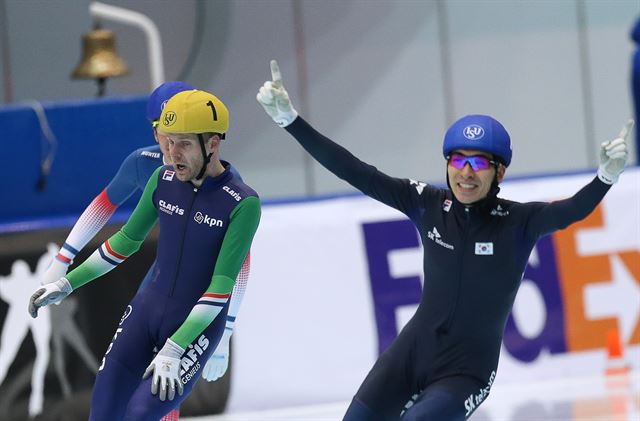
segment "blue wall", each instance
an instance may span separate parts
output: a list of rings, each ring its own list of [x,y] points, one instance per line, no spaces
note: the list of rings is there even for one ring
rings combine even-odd
[[[5,175],[0,178],[0,222],[24,220],[46,216],[57,216],[82,212],[88,203],[105,187],[117,170],[123,159],[134,149],[153,144],[154,140],[150,126],[145,117],[147,96],[129,96],[66,102],[42,103],[50,126],[58,142],[58,147],[45,188],[41,192],[37,189],[41,156],[45,156],[48,149],[47,141],[41,130],[36,113],[28,104],[0,108],[0,131],[2,139],[2,167]],[[124,208],[135,206],[135,196],[125,204]]]

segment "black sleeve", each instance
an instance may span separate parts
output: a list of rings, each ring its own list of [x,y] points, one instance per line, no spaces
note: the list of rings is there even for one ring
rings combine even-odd
[[[528,231],[535,237],[545,235],[557,230],[565,228],[571,224],[581,220],[588,216],[596,207],[600,202],[611,186],[601,181],[596,177],[590,183],[585,186],[570,198],[549,203],[538,203],[535,210],[530,218]]]
[[[360,160],[344,148],[318,132],[301,117],[297,117],[286,129],[314,159],[334,174],[365,194],[402,212],[412,218],[417,214],[416,209],[419,205],[418,197],[426,185],[411,180],[391,177],[381,172],[375,167]]]

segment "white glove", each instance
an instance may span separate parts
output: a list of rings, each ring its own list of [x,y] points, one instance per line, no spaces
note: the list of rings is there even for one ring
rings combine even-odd
[[[265,110],[280,127],[285,127],[292,123],[298,115],[297,111],[293,108],[287,92],[282,83],[282,76],[278,64],[276,60],[271,60],[270,64],[272,76],[272,81],[266,81],[259,91],[256,97],[257,101],[262,105]]]
[[[54,257],[46,270],[43,274],[40,280],[41,285],[44,285],[55,282],[66,275],[69,265],[69,264],[64,263]]]
[[[232,330],[225,328],[223,335],[216,349],[207,362],[202,373],[202,377],[209,382],[215,381],[223,376],[227,370],[229,361],[229,342],[232,334]]]
[[[153,373],[153,378],[151,384],[151,393],[154,395],[158,394],[158,387],[160,401],[173,400],[175,397],[176,386],[180,397],[183,393],[183,385],[180,378],[181,357],[185,350],[168,338],[165,344],[152,361],[145,371],[143,379],[147,378]]]
[[[33,318],[37,318],[38,308],[48,305],[58,303],[70,294],[73,290],[68,280],[64,277],[54,282],[44,285],[36,290],[31,297],[29,301],[29,305],[28,309],[30,314]]]
[[[600,163],[597,174],[599,179],[606,184],[613,184],[617,182],[619,176],[624,170],[628,157],[628,151],[626,143],[626,139],[631,131],[634,124],[634,120],[629,120],[615,139],[610,141],[602,142],[600,152]]]

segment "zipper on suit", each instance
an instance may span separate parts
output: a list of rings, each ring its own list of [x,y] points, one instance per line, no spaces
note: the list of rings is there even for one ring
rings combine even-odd
[[[468,233],[470,222],[470,207],[465,207],[465,219],[464,223],[462,239],[460,243],[461,248],[458,252],[460,256],[458,265],[459,269],[458,273],[454,303],[450,312],[446,330],[449,331],[453,323],[453,321],[460,299],[462,284],[462,280],[464,255],[466,246],[466,241]]]
[[[193,193],[190,205],[185,211],[186,216],[182,233],[182,237],[180,245],[180,251],[176,265],[176,268],[171,289],[170,296],[173,296],[175,289],[179,272],[184,249],[184,244],[186,236],[186,232],[190,218],[192,208],[196,198],[198,191],[198,187],[193,187]]]

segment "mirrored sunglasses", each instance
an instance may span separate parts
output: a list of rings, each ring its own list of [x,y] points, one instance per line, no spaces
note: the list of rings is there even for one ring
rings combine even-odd
[[[497,165],[497,162],[492,160],[485,156],[480,155],[466,156],[462,154],[456,153],[452,153],[448,158],[448,163],[457,169],[462,170],[468,162],[474,171],[484,170],[489,169],[493,165]]]

